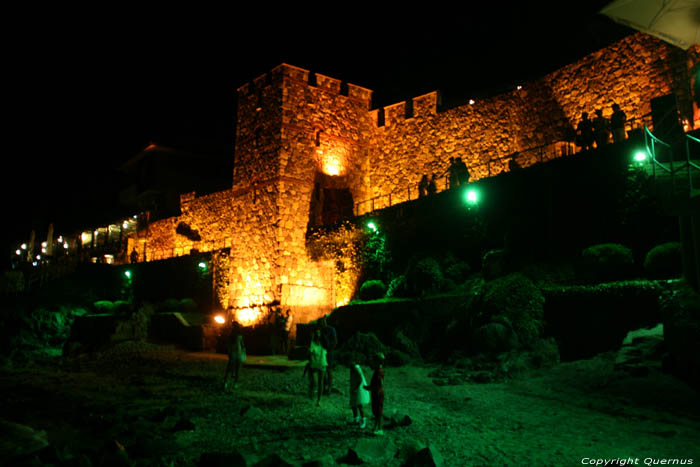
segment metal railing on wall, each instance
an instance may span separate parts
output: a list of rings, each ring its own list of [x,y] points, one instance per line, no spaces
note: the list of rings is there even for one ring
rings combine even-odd
[[[693,196],[695,190],[700,190],[700,186],[695,188],[694,181],[694,175],[700,175],[700,160],[696,160],[691,157],[691,144],[700,144],[700,140],[692,135],[684,134],[684,152],[685,160],[675,161],[672,145],[663,141],[654,135],[646,125],[644,129],[645,141],[645,147],[651,159],[652,175],[656,180],[657,176],[657,167],[663,173],[670,175],[671,179],[671,192],[674,197],[676,194],[676,182],[677,174],[684,171],[687,182],[689,196]],[[663,148],[663,151],[667,151],[668,157],[668,161],[660,161],[658,155],[658,148]]]
[[[688,180],[689,184],[690,196],[693,196],[695,194],[695,190],[700,190],[700,182],[696,188],[693,182],[693,174],[700,175],[700,161],[694,160],[691,157],[691,143],[695,143],[699,149],[700,147],[700,139],[686,133],[686,139],[685,143],[686,155],[688,167]]]
[[[469,166],[470,183],[483,178],[488,178],[512,170],[511,161],[518,168],[523,168],[558,158],[572,155],[576,153],[576,147],[573,142],[560,141],[542,145],[507,155]],[[409,184],[404,190],[396,190],[389,193],[376,196],[354,203],[353,214],[357,216],[383,209],[402,203],[418,199],[421,195],[420,184]],[[435,179],[435,192],[439,193],[450,189],[450,183],[448,174],[443,174]]]

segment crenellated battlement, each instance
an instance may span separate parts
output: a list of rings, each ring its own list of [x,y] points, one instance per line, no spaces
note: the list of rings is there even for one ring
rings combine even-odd
[[[392,104],[379,108],[370,111],[370,119],[378,127],[389,127],[395,125],[404,121],[419,117],[429,117],[437,114],[440,101],[440,92],[436,90],[413,98],[408,100]]]
[[[319,73],[315,73],[305,69],[284,63],[282,63],[268,72],[261,75],[249,82],[242,85],[237,89],[239,97],[250,96],[272,84],[281,82],[284,77],[295,81],[304,83],[308,85],[332,94],[337,95],[344,96],[357,101],[361,101],[366,103],[368,110],[371,105],[372,90]]]

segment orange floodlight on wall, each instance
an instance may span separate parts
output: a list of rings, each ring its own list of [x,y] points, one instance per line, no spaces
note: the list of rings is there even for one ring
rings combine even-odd
[[[322,157],[322,172],[328,175],[332,176],[336,176],[343,175],[345,171],[345,167],[344,162],[340,157],[334,154],[324,154]]]
[[[245,326],[249,326],[257,322],[261,318],[262,313],[259,307],[246,307],[248,308],[243,308],[236,311],[236,319],[241,325]]]

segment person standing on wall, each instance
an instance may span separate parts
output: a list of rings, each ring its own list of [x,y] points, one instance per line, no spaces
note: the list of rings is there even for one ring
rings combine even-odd
[[[608,143],[609,139],[609,123],[607,119],[603,116],[601,109],[596,109],[595,112],[596,116],[593,121],[593,126],[596,144],[596,147],[599,148]]]
[[[436,175],[433,173],[429,182],[428,185],[427,191],[428,195],[432,195],[436,193],[437,192],[436,179]]]
[[[593,125],[592,121],[588,117],[588,112],[583,112],[579,123],[577,127],[577,145],[581,147],[585,151],[589,150],[593,148],[594,138],[594,132]]]
[[[622,141],[626,139],[625,122],[626,124],[626,115],[624,111],[622,111],[618,104],[614,103],[613,102],[612,107],[613,112],[610,121],[610,126],[612,133],[614,142],[618,142]]]
[[[449,165],[447,170],[449,189],[451,189],[459,185],[459,181],[458,172],[455,158],[450,156],[449,161]],[[433,180],[435,177],[433,173]]]
[[[458,182],[460,186],[467,184],[470,178],[470,174],[466,165],[460,156],[455,159],[455,164]]]
[[[429,183],[427,175],[424,174],[420,180],[418,187],[419,191],[419,197],[423,197],[427,196],[428,185]]]
[[[321,343],[326,352],[327,365],[324,380],[325,378],[324,390],[325,388],[325,394],[329,394],[332,389],[332,385],[333,379],[332,375],[334,364],[334,350],[337,345],[337,333],[334,327],[328,325],[326,316],[323,316],[319,321],[321,332]]]

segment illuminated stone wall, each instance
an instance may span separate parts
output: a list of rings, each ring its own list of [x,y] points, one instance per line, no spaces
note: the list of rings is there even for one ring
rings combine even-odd
[[[278,305],[293,310],[297,322],[309,321],[330,310],[336,305],[334,285],[334,263],[327,261],[311,261],[305,247],[311,200],[315,182],[322,180],[324,187],[347,188],[355,197],[368,195],[367,147],[370,131],[369,109],[372,92],[349,84],[346,93],[341,92],[341,81],[316,74],[316,87],[308,84],[309,72],[289,65],[282,65],[239,88],[239,98],[236,157],[231,190],[198,197],[191,193],[181,195],[181,216],[151,223],[146,234],[146,252],[148,260],[164,259],[189,253],[192,248],[201,252],[229,250],[227,261],[217,261],[216,268],[228,267],[229,271],[215,271],[216,277],[228,277],[228,293],[216,292],[220,299],[236,310],[243,310],[246,318]],[[199,240],[177,233],[177,227],[185,225],[184,231],[198,234]]]
[[[450,156],[461,156],[470,164],[473,180],[507,170],[508,155],[520,151],[519,161],[524,167],[538,161],[537,155],[527,149],[567,139],[583,113],[602,108],[609,117],[612,101],[619,103],[630,119],[639,119],[650,112],[650,98],[684,90],[689,84],[687,71],[689,55],[639,33],[511,92],[440,112],[437,91],[414,98],[409,118],[404,102],[383,108],[384,126],[377,125],[380,109],[370,110],[372,91],[299,68],[284,64],[238,88],[238,121],[232,189],[202,196],[191,193],[181,195],[181,216],[153,222],[128,244],[145,250],[148,261],[188,254],[191,249],[215,252],[216,295],[223,306],[233,307],[249,319],[273,306],[292,309],[297,323],[314,319],[348,297],[347,291],[336,290],[335,261],[313,261],[307,252],[306,239],[315,184],[323,188],[348,188],[355,202],[391,193],[393,205],[409,197],[408,186],[416,186],[422,174],[445,174]],[[569,146],[566,142],[554,147],[556,157]],[[692,103],[681,102],[684,111],[692,112]]]
[[[385,124],[376,128],[370,142],[371,154],[370,182],[373,196],[387,196],[391,193],[394,200],[407,197],[407,186],[416,186],[423,174],[446,174],[450,157],[462,157],[470,168],[473,180],[507,170],[509,155],[520,151],[519,163],[524,167],[538,161],[538,153],[528,149],[560,141],[563,149],[585,110],[592,116],[598,107],[607,118],[612,114],[611,103],[617,102],[630,118],[641,122],[643,116],[651,112],[650,99],[674,92],[679,96],[679,105],[685,116],[692,116],[692,105],[687,98],[689,92],[688,53],[642,33],[630,36],[615,44],[591,54],[532,83],[523,83],[523,88],[438,113],[438,93],[431,93],[413,99],[413,117],[406,118],[405,101],[384,108]],[[371,111],[372,121],[377,121],[379,109]]]

